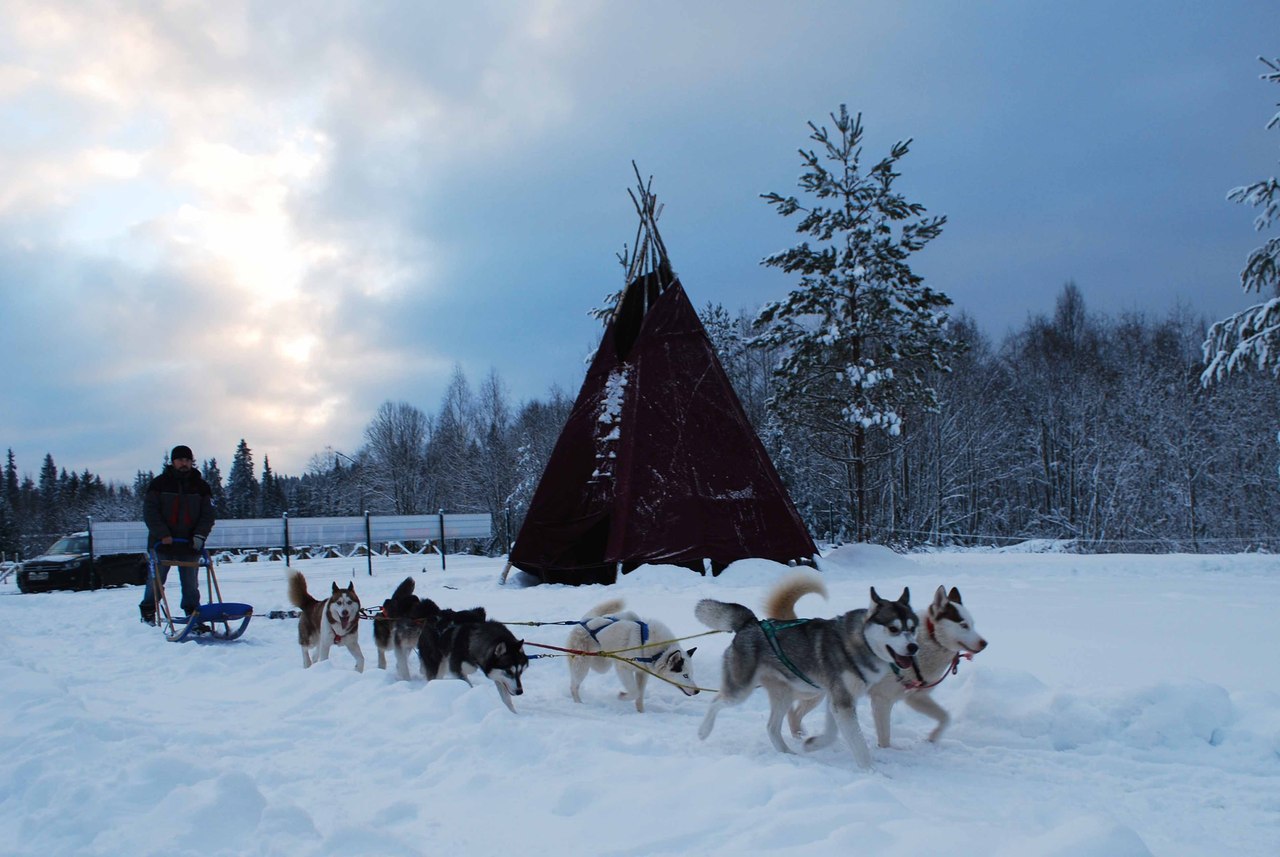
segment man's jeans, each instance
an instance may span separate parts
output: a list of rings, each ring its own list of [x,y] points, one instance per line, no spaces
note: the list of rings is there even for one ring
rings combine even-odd
[[[200,605],[200,595],[198,577],[199,568],[179,566],[178,570],[180,575],[181,597],[180,605],[185,614],[189,615],[197,611]],[[148,578],[140,607],[144,613],[155,614],[155,596],[154,583]],[[161,588],[165,585],[170,567],[168,564],[157,563],[157,572]]]

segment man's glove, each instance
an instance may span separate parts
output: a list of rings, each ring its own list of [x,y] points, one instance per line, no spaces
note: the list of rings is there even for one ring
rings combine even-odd
[[[193,536],[192,542],[194,549],[198,552],[203,551],[206,539],[205,536],[197,534],[198,535]]]

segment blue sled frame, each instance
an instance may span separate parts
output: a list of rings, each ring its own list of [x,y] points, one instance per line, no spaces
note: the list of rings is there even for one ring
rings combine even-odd
[[[253,607],[247,604],[223,601],[212,560],[207,550],[192,551],[197,559],[160,559],[157,552],[160,543],[151,546],[148,552],[148,572],[147,585],[154,587],[154,603],[156,607],[156,622],[169,642],[181,642],[189,639],[226,641],[236,639],[244,633],[253,615]],[[167,600],[164,587],[159,585],[158,567],[162,564],[174,567],[205,569],[207,600],[190,616],[175,616]],[[186,540],[175,539],[174,544],[185,544]]]

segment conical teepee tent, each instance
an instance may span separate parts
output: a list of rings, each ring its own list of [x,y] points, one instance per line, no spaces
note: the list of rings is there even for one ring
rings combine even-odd
[[[656,227],[655,199],[642,182],[634,199],[642,221],[625,290],[610,319],[569,418],[555,446],[510,555],[511,564],[547,583],[613,583],[618,575],[645,563],[674,564],[717,573],[731,561],[751,557],[788,561],[812,559],[816,549],[730,384],[703,326],[670,265]]]

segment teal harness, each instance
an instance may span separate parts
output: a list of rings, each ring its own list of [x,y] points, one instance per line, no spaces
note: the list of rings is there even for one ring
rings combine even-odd
[[[816,688],[821,687],[810,679],[786,656],[777,640],[777,631],[783,630],[802,625],[810,621],[809,619],[782,620],[764,619],[758,621],[760,628],[774,653],[783,664],[797,677],[806,683]]]

